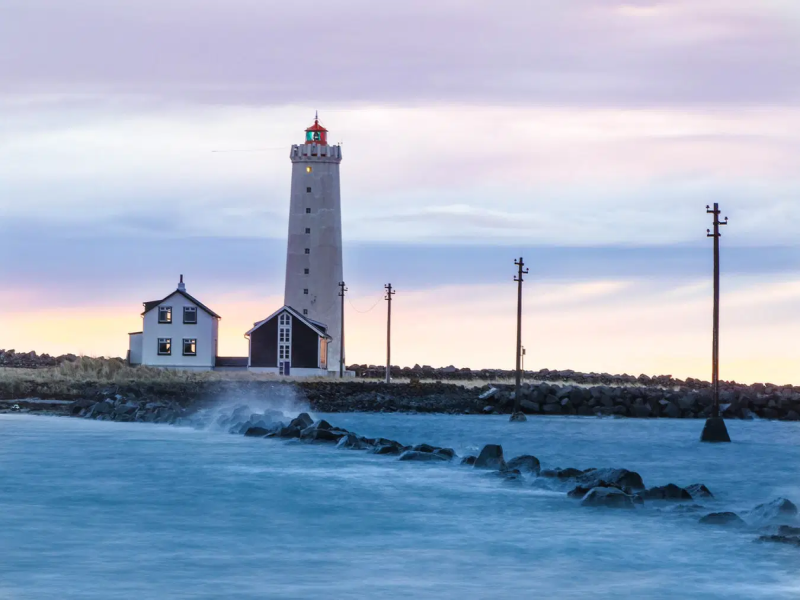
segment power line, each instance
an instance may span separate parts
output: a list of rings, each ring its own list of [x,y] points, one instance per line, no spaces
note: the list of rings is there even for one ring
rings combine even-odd
[[[376,301],[370,308],[364,311],[358,310],[352,302],[348,296],[347,301],[350,305],[357,313],[364,314],[371,312],[383,299],[383,295],[376,300]]]

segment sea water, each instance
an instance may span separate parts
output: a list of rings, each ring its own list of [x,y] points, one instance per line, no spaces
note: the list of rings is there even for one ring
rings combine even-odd
[[[714,598],[739,599],[800,598],[800,548],[755,542],[758,533],[697,524],[701,513],[683,513],[650,503],[640,511],[584,508],[550,480],[511,485],[483,472],[453,464],[415,463],[322,445],[249,438],[209,429],[0,414],[0,599],[59,599],[286,598],[417,598],[496,599],[537,598]],[[716,496],[705,509],[745,511],[781,495],[800,503],[800,423],[728,421],[732,445],[702,445],[698,440],[703,421],[541,417],[513,425],[504,417],[384,414],[314,415],[363,435],[451,447],[461,455],[477,453],[484,443],[502,443],[507,456],[534,453],[545,467],[623,467],[640,472],[647,485],[705,483]]]

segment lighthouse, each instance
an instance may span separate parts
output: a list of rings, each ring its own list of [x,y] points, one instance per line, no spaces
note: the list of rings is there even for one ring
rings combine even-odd
[[[339,168],[342,158],[340,145],[328,145],[328,132],[315,116],[314,124],[306,129],[304,143],[293,145],[290,152],[292,167],[284,303],[311,321],[325,326],[330,341],[327,346],[327,369],[338,371],[340,362],[340,344],[342,333],[339,285],[343,277],[340,181]]]

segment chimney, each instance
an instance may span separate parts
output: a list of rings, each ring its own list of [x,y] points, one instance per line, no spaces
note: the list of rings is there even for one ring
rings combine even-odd
[[[180,280],[177,289],[179,290],[177,291],[185,292],[186,290],[185,284],[184,284],[183,280],[183,276],[181,273],[180,278]]]

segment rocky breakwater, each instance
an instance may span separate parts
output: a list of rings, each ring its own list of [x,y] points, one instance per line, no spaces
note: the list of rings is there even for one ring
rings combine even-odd
[[[536,384],[522,384],[520,406],[525,414],[602,416],[609,415],[644,418],[658,417],[673,418],[706,418],[711,415],[712,405],[711,388],[697,389],[685,386],[663,387],[628,386],[597,386],[561,385],[545,383]],[[751,386],[736,386],[722,391],[720,395],[720,408],[724,418],[749,419],[758,418],[800,421],[800,388],[789,386],[780,387],[755,384]],[[479,389],[480,399],[485,401],[481,411],[485,413],[511,413],[515,399],[514,387],[510,385],[488,385]]]
[[[755,507],[741,516],[729,511],[713,511],[716,501],[711,491],[700,482],[682,486],[673,483],[647,488],[640,473],[622,468],[542,468],[539,458],[528,454],[505,460],[502,445],[486,444],[478,455],[459,457],[453,449],[427,444],[407,445],[392,439],[366,437],[336,426],[325,420],[314,420],[306,412],[290,419],[278,411],[271,410],[254,414],[246,404],[235,408],[231,414],[218,416],[215,425],[233,434],[242,434],[249,437],[292,441],[311,444],[326,444],[341,450],[361,451],[381,456],[394,457],[397,461],[439,464],[456,464],[508,484],[516,486],[533,485],[564,491],[566,497],[576,499],[581,507],[590,509],[643,510],[666,514],[706,513],[697,520],[702,525],[727,527],[754,532],[756,541],[780,543],[800,547],[800,525],[797,506],[784,497]]]
[[[24,368],[33,369],[51,367],[56,366],[66,361],[73,361],[77,359],[77,355],[69,354],[55,357],[46,353],[38,354],[34,351],[26,352],[18,352],[14,349],[4,350],[0,348],[0,367],[11,368]]]

